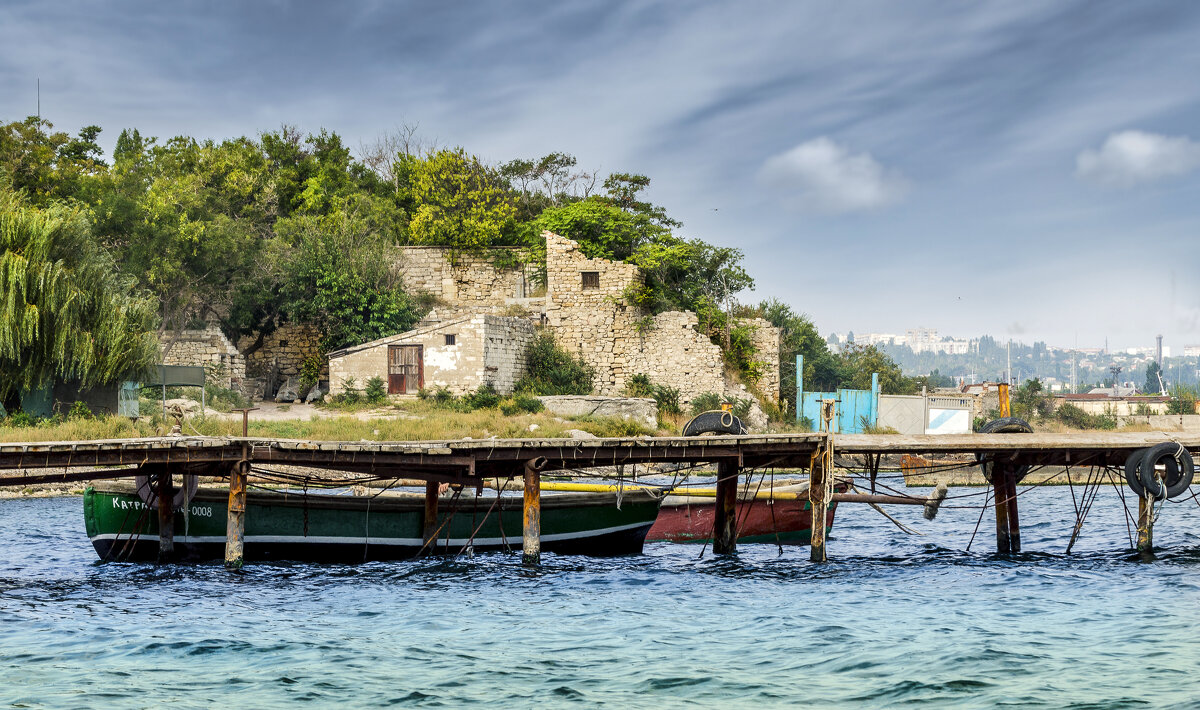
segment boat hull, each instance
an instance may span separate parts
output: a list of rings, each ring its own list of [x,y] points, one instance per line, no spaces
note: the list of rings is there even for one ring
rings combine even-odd
[[[808,545],[811,541],[812,513],[810,501],[804,500],[760,500],[741,500],[737,501],[738,541],[748,543],[763,542],[796,545]],[[711,542],[715,522],[715,499],[678,496],[668,496],[663,503],[658,516],[647,537],[648,541],[693,542]],[[826,534],[832,529],[836,507],[835,503],[829,506],[826,517]]]
[[[469,544],[476,551],[521,549],[522,503],[519,497],[478,497],[465,492],[456,503],[445,496],[439,502],[439,532],[436,544],[425,547],[422,539],[424,495],[418,494],[355,497],[254,491],[247,496],[244,554],[247,561],[288,560],[353,563],[375,560],[410,559],[422,553],[456,554]],[[658,501],[651,496],[625,494],[618,510],[616,495],[543,495],[541,513],[542,551],[557,553],[607,556],[639,553],[658,512]],[[84,496],[85,525],[90,540],[102,560],[155,560],[158,553],[157,513],[146,506],[130,486],[108,484],[87,489]],[[225,545],[227,490],[202,487],[186,508],[174,511],[174,546],[176,559],[198,561],[223,559]]]

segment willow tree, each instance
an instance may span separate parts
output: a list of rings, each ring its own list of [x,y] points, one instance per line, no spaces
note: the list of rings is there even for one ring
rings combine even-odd
[[[77,381],[82,387],[94,387],[141,375],[158,360],[157,339],[153,331],[154,303],[132,292],[130,281],[120,275],[111,257],[92,237],[85,212],[80,208],[58,203],[40,209],[12,190],[0,185],[0,400],[10,397],[16,390],[40,388],[54,381]]]

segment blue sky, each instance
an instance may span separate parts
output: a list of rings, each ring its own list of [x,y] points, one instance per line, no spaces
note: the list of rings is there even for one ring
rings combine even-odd
[[[985,334],[1069,346],[1149,346],[1158,332],[1173,347],[1200,342],[1200,6],[1187,2],[1025,2],[629,3],[62,3],[1,1],[0,6],[0,120],[15,120],[36,111],[35,78],[41,77],[42,113],[63,130],[99,123],[109,144],[124,126],[162,137],[180,134],[220,138],[295,124],[306,130],[334,129],[356,146],[407,123],[444,145],[463,145],[492,162],[565,150],[592,170],[643,172],[653,178],[651,198],[685,223],[684,234],[743,249],[758,290],[742,298],[778,297],[810,315],[822,331],[891,332],[924,325],[958,337]]]

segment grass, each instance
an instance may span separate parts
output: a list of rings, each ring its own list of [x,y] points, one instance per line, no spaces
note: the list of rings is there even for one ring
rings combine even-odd
[[[673,431],[655,431],[622,419],[585,417],[563,418],[544,413],[527,413],[508,415],[491,408],[466,412],[451,410],[420,400],[397,406],[396,416],[364,420],[353,416],[313,417],[309,420],[249,421],[249,434],[254,437],[302,439],[324,441],[405,441],[474,438],[564,438],[568,429],[579,429],[601,437],[673,434]],[[15,427],[0,421],[0,442],[68,441],[156,436],[167,435],[174,420],[164,422],[156,415],[136,422],[117,416],[96,419],[42,422],[35,426]],[[185,417],[182,428],[185,435],[241,436],[241,421],[210,416],[206,418]]]

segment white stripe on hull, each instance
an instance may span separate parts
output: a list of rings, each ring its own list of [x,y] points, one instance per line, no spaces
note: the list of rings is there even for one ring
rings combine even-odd
[[[316,544],[381,545],[411,547],[420,547],[425,544],[422,538],[414,538],[272,535],[245,535],[244,540],[246,544],[263,543]],[[575,532],[541,535],[541,541],[548,542],[583,539],[650,526],[652,523],[641,522],[608,528]],[[89,538],[94,542],[100,540],[113,540],[158,541],[157,534],[101,534]],[[225,535],[207,536],[185,536],[175,535],[174,540],[182,544],[226,543]],[[504,538],[498,537],[489,538],[475,537],[473,544],[482,546],[520,543],[521,535]],[[464,546],[468,543],[468,538],[438,538],[436,545]]]

